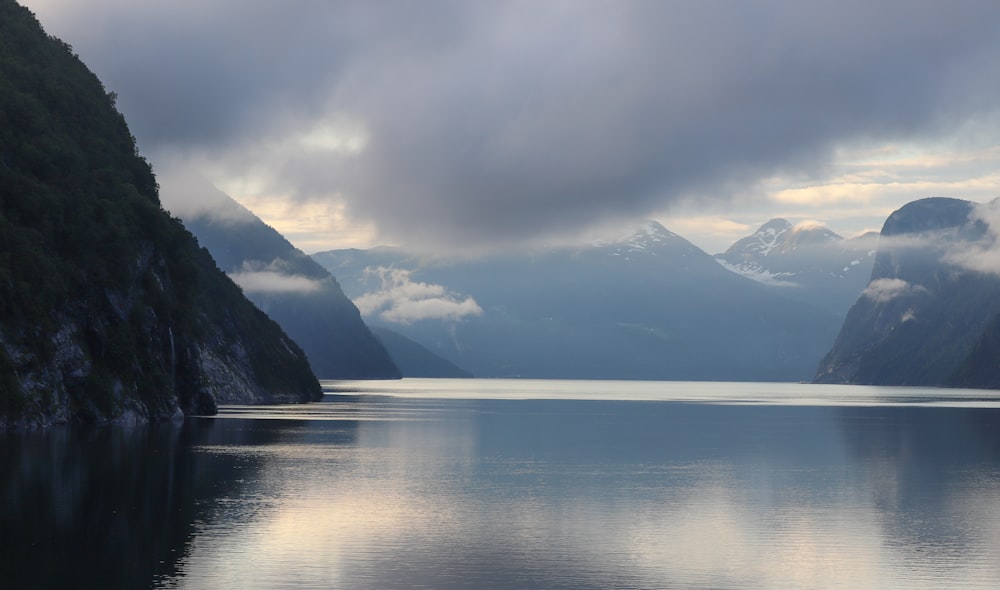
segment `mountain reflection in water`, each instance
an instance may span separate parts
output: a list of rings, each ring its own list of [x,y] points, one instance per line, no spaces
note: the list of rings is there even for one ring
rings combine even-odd
[[[986,392],[981,407],[926,407],[941,391],[899,393],[905,404],[819,405],[719,403],[698,388],[736,398],[761,392],[762,384],[659,384],[664,400],[533,399],[531,383],[506,382],[508,400],[489,382],[477,399],[476,382],[402,381],[398,397],[379,384],[379,394],[337,393],[314,405],[225,409],[218,418],[144,427],[69,428],[3,437],[0,453],[0,577],[4,588],[70,588],[85,582],[109,588],[674,588],[879,588],[1000,588],[1000,413]],[[551,387],[635,398],[653,385],[561,381]],[[464,394],[433,396],[457,388]]]

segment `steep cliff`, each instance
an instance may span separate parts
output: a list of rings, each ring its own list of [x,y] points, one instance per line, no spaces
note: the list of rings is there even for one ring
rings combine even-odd
[[[317,398],[322,393],[303,352],[274,323],[249,302],[180,223],[160,208],[156,181],[114,103],[114,98],[64,43],[46,35],[31,13],[11,0],[0,0],[0,371],[0,428],[36,426],[67,421],[148,420],[193,413],[213,413],[217,402],[297,401]]]
[[[996,336],[1000,306],[1000,276],[974,262],[995,250],[995,235],[982,214],[986,206],[955,199],[931,198],[912,202],[892,214],[884,224],[869,285],[848,314],[833,347],[821,363],[816,379],[822,382],[931,386],[954,385],[997,386]]]

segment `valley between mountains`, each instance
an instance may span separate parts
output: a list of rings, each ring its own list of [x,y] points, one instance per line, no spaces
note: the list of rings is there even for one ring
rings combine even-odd
[[[924,199],[891,215],[883,231],[846,239],[820,224],[797,225],[775,218],[713,257],[653,220],[624,236],[580,246],[480,256],[431,256],[398,248],[349,249],[318,252],[311,256],[359,310],[364,321],[404,376],[759,381],[806,381],[930,385],[991,385],[994,373],[969,357],[992,355],[995,275],[956,259],[956,251],[992,252],[994,234],[988,222],[993,205],[946,199]],[[184,220],[255,303],[281,316],[282,300],[304,296],[294,286],[296,279],[332,281],[312,268],[307,274],[295,270],[307,258],[251,213],[217,190],[206,186],[203,211]],[[327,318],[320,314],[278,320],[292,335]],[[922,349],[924,372],[905,369],[916,349]],[[343,372],[318,370],[320,377],[343,378]],[[899,308],[892,323],[883,318],[888,308]],[[970,307],[955,298],[984,302]],[[908,285],[889,293],[882,286]],[[942,246],[942,235],[957,235]],[[274,282],[261,282],[263,272]]]

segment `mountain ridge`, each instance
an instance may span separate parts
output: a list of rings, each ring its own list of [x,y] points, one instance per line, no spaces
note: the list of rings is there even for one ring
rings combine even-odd
[[[366,320],[399,332],[480,377],[718,380],[799,380],[809,377],[837,331],[838,320],[823,310],[779,297],[762,285],[724,269],[712,256],[657,223],[647,223],[630,235],[585,246],[539,249],[529,253],[508,253],[474,259],[421,257],[401,249],[346,250],[315,253],[313,257],[340,278],[345,293],[356,300],[380,301],[384,307],[367,306]],[[449,319],[416,317],[400,324],[398,309],[413,309],[418,307],[471,311]],[[415,292],[435,293],[433,302],[415,302],[404,298]],[[393,269],[396,285],[388,285],[377,269]]]
[[[0,0],[0,247],[0,428],[32,428],[67,422],[147,421],[213,413],[220,402],[307,401],[323,395],[301,349],[243,296],[179,221],[166,214],[160,206],[155,176],[138,151],[124,119],[114,106],[114,98],[65,43],[47,35],[31,12],[10,0]]]
[[[399,379],[402,375],[383,345],[368,329],[355,305],[344,295],[338,282],[330,272],[294,246],[278,232],[233,199],[205,181],[197,182],[187,179],[184,200],[196,200],[200,208],[195,211],[180,210],[186,226],[212,255],[221,268],[241,286],[246,296],[280,325],[304,350],[315,373],[322,379]],[[171,191],[165,191],[169,206]]]

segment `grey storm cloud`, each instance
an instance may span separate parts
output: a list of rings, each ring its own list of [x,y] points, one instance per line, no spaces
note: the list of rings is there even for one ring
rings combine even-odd
[[[643,216],[684,198],[728,198],[770,174],[821,170],[842,143],[935,137],[998,109],[1000,95],[1000,4],[994,1],[768,2],[659,1],[447,2],[309,2],[186,0],[164,3],[101,0],[85,3],[38,0],[28,2],[51,32],[71,43],[114,91],[144,150],[210,154],[232,165],[268,171],[274,189],[304,200],[338,195],[353,216],[373,220],[385,233],[416,239],[511,241],[618,217]],[[365,142],[358,151],[278,149],[290,130],[320,126],[334,116],[364,129]]]

